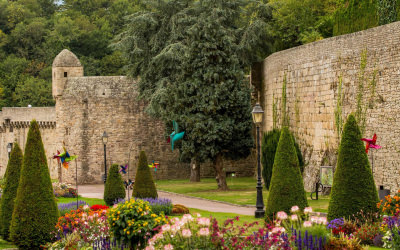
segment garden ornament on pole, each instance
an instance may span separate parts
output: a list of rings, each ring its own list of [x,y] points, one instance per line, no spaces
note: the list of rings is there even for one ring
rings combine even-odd
[[[257,188],[257,196],[255,216],[257,218],[263,218],[265,213],[264,208],[264,204],[262,192],[261,175],[260,151],[260,143],[259,128],[263,118],[263,114],[264,112],[261,107],[259,103],[258,104],[257,102],[252,111],[253,122],[255,123],[257,129],[256,134],[257,132]]]
[[[102,139],[104,147],[104,162],[105,170],[104,179],[104,183],[106,182],[107,178],[107,170],[106,155],[106,145],[108,141],[108,136],[105,130],[102,136]]]

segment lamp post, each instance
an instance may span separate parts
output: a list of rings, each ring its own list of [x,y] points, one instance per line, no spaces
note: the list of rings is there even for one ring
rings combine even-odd
[[[106,155],[106,145],[108,141],[108,136],[105,130],[102,136],[102,139],[104,147],[104,164],[105,170],[104,179],[104,183],[106,182],[107,178],[107,170]]]
[[[257,132],[256,130],[257,136],[257,176],[258,174],[257,184],[256,189],[257,187],[257,198],[256,205],[255,218],[263,218],[265,213],[264,209],[264,205],[262,191],[263,188],[261,182],[261,173],[260,152],[260,143],[259,128],[263,118],[263,114],[264,112],[261,107],[259,103],[256,103],[256,104],[253,109],[252,112],[253,121],[256,126]]]
[[[8,157],[9,158],[10,158],[10,154],[12,150],[13,143],[8,143],[7,147]]]

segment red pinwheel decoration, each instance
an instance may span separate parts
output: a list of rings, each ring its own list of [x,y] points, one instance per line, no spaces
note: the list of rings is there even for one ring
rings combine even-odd
[[[366,142],[366,152],[368,155],[369,148],[371,148],[380,149],[381,147],[381,146],[376,144],[377,136],[375,133],[372,139],[364,138],[361,139],[361,140]]]
[[[126,166],[120,165],[120,169],[119,172],[121,173],[122,172],[124,174],[128,173],[127,172],[128,164],[124,165]]]

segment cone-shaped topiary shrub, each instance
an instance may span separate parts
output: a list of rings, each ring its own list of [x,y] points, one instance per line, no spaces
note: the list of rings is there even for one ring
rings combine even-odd
[[[339,149],[338,159],[334,177],[328,211],[328,220],[342,217],[347,218],[363,210],[364,213],[373,212],[377,211],[378,196],[372,173],[363,142],[361,140],[361,133],[353,114],[350,114],[344,127]]]
[[[14,201],[16,197],[20,176],[20,172],[22,165],[23,160],[23,156],[22,151],[18,143],[15,142],[12,149],[8,163],[5,175],[5,186],[2,197],[0,201],[0,234],[5,240],[9,240],[9,230],[12,218],[14,207]]]
[[[304,209],[307,205],[307,201],[302,178],[300,171],[298,159],[292,137],[287,127],[283,127],[277,149],[273,167],[272,176],[266,208],[266,217],[272,218],[276,212],[281,211],[289,212],[292,206],[298,205],[300,209]]]
[[[157,198],[158,196],[157,192],[148,164],[146,155],[144,151],[141,151],[140,154],[139,158],[139,162],[134,185],[133,192],[133,196],[139,198]]]
[[[113,164],[110,169],[107,178],[104,191],[104,200],[107,205],[110,206],[114,205],[115,201],[119,199],[124,199],[126,194],[125,191],[124,184],[121,176],[119,172],[119,165],[117,164]]]
[[[40,246],[51,240],[51,232],[53,232],[58,219],[59,214],[53,191],[45,153],[38,124],[34,119],[30,124],[30,128],[28,133],[20,179],[16,197],[10,230],[10,239],[21,249],[39,249]]]
[[[269,190],[272,173],[273,164],[281,132],[282,131],[278,129],[274,129],[264,134],[262,139],[261,160],[263,169],[262,174],[267,191]],[[301,172],[303,174],[304,167],[304,163],[301,151],[299,145],[296,141],[293,135],[291,134],[295,146]]]

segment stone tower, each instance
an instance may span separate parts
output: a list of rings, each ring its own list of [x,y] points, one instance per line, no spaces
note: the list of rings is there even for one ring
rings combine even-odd
[[[78,58],[70,50],[64,49],[56,56],[53,62],[52,67],[52,90],[53,98],[56,99],[57,97],[62,95],[67,77],[80,77],[84,75],[83,68]]]

